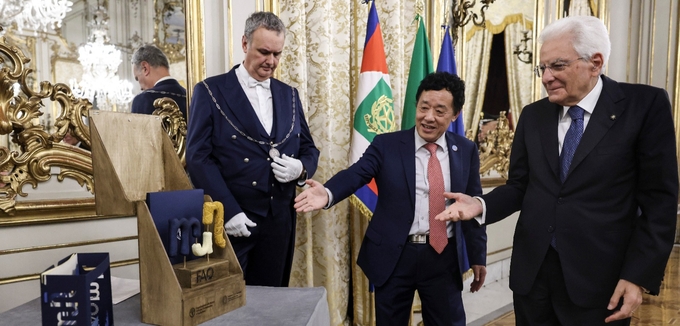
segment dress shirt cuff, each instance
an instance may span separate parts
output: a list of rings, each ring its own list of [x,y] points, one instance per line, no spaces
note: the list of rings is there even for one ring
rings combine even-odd
[[[329,209],[333,204],[333,195],[328,188],[324,188],[327,193],[328,197],[328,201],[327,205],[323,207],[324,210]]]
[[[472,198],[474,198],[480,201],[481,204],[483,209],[482,214],[483,215],[474,217],[474,219],[478,222],[480,226],[485,224],[486,218],[486,205],[484,199],[478,196],[476,196]]]

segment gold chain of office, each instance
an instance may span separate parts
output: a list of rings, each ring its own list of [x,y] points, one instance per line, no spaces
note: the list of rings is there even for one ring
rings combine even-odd
[[[278,150],[275,148],[287,141],[293,131],[296,119],[296,96],[295,89],[291,86],[292,98],[292,120],[290,128],[288,132],[284,138],[280,142],[276,143],[257,140],[248,135],[239,129],[228,117],[223,111],[217,101],[209,87],[205,81],[201,81],[206,88],[212,100],[220,112],[231,126],[235,130],[242,136],[252,142],[262,145],[269,145],[271,148],[269,152],[270,156],[279,156],[272,153],[278,153]]]

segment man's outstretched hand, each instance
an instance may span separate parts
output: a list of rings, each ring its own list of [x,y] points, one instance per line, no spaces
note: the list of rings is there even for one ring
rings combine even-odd
[[[312,179],[309,179],[304,182],[311,187],[305,190],[296,197],[294,207],[297,212],[308,212],[316,210],[323,208],[327,205],[329,201],[328,194],[322,184]]]
[[[483,208],[480,201],[463,193],[453,193],[445,192],[444,197],[448,199],[452,199],[455,201],[435,217],[436,220],[457,222],[463,220],[469,220],[482,214]]]

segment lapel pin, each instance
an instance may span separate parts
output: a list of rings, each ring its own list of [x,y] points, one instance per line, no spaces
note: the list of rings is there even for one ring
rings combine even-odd
[[[454,152],[458,150],[458,147],[456,145],[452,145],[452,147],[451,147]]]
[[[616,115],[611,115],[610,118],[612,121],[616,119]]]

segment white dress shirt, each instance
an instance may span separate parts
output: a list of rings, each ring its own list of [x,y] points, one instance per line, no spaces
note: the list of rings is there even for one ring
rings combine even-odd
[[[429,187],[427,174],[428,172],[428,164],[431,154],[424,146],[428,143],[418,135],[417,130],[415,130],[415,167],[416,171],[415,186],[415,209],[413,222],[409,234],[429,234]],[[447,144],[445,135],[443,135],[435,142],[438,146],[436,152],[437,157],[441,166],[444,182],[445,191],[450,191],[451,184],[449,158]],[[453,224],[447,221],[447,233],[449,238],[453,236]],[[444,200],[443,194],[433,194],[439,196]]]
[[[583,130],[585,132],[588,122],[601,93],[603,86],[602,78],[598,78],[598,82],[588,95],[581,100],[577,105],[585,111],[584,113]],[[572,121],[571,117],[568,114],[569,106],[564,106],[559,116],[560,118],[558,128],[559,154],[561,152],[564,139]]]
[[[263,86],[250,76],[243,64],[241,64],[236,70],[236,76],[255,112],[261,124],[270,136],[273,123],[273,107],[272,96],[270,88]]]

